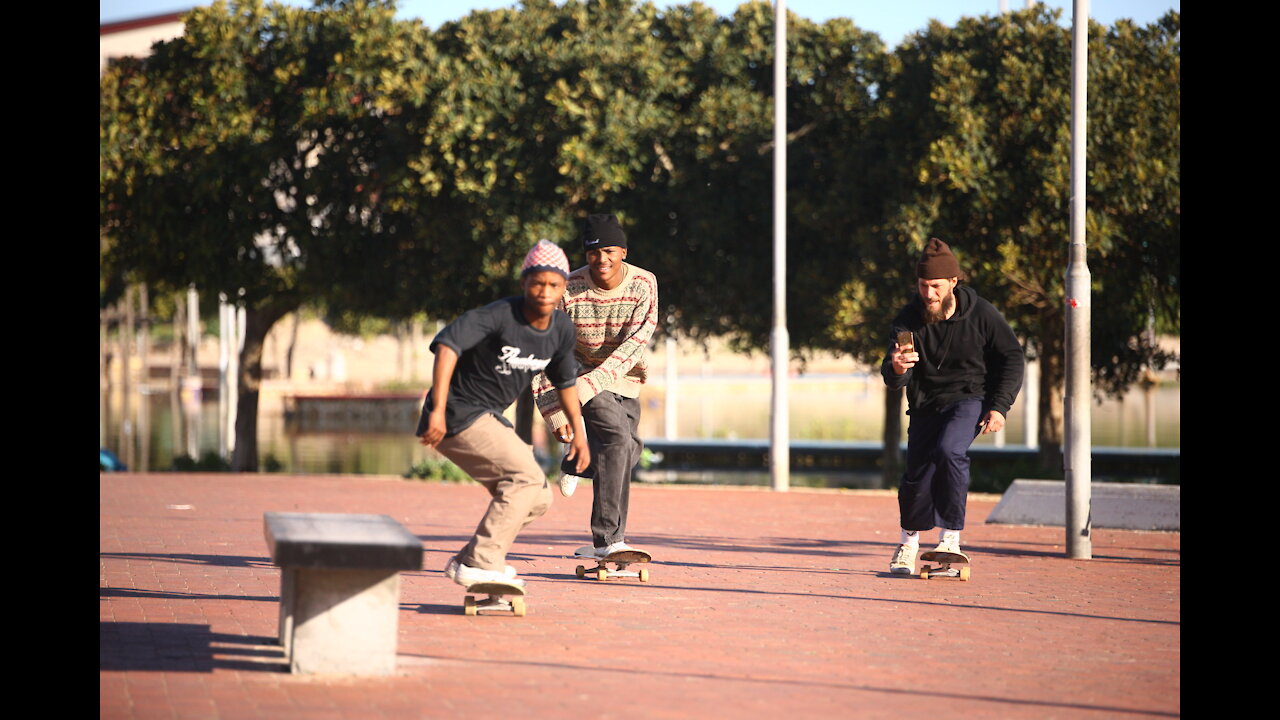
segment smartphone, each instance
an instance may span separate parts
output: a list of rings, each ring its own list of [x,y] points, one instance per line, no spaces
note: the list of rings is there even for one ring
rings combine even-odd
[[[897,340],[896,340],[898,347],[901,352],[911,352],[914,348],[913,334],[909,331],[899,331],[897,334]]]

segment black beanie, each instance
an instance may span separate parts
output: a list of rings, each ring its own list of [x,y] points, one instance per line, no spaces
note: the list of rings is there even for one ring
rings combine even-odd
[[[591,250],[603,247],[615,246],[624,248],[628,247],[626,237],[617,218],[611,214],[594,214],[587,217],[583,223],[581,231],[581,239],[585,250]]]
[[[917,265],[917,278],[922,279],[947,279],[961,276],[960,268],[957,260],[946,243],[937,238],[931,238],[927,243]]]

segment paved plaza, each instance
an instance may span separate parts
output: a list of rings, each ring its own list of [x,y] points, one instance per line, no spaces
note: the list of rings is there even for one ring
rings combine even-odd
[[[890,576],[886,570],[897,536],[896,496],[891,492],[634,485],[627,540],[654,554],[650,581],[577,579],[572,549],[589,542],[590,486],[563,498],[520,536],[508,560],[528,582],[528,616],[464,616],[463,591],[440,571],[471,534],[489,497],[478,485],[417,482],[394,477],[250,474],[100,474],[100,718],[209,718],[213,719],[560,718],[894,718],[1139,718],[1180,716],[1180,533],[1094,530],[1092,560],[1065,559],[1063,528],[984,524],[998,496],[972,495],[963,544],[973,558],[971,581]],[[396,676],[378,678],[290,675],[276,641],[281,572],[270,562],[262,519],[268,511],[387,514],[423,540],[426,567],[402,575]]]

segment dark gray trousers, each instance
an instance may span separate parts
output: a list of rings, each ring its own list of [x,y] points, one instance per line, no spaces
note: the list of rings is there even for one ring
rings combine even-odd
[[[581,473],[575,473],[570,463],[562,462],[562,471],[593,479],[593,507],[591,517],[591,531],[594,546],[601,547],[624,540],[629,507],[630,485],[631,475],[640,458],[643,445],[638,433],[641,404],[638,399],[628,398],[606,391],[592,398],[582,409],[592,461],[588,469]]]

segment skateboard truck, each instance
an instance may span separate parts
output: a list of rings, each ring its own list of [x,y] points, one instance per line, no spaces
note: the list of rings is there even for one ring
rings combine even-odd
[[[469,616],[485,614],[509,614],[519,617],[526,616],[526,607],[523,587],[503,583],[490,582],[476,584],[467,588],[467,592],[488,595],[482,599],[467,594],[464,601],[464,613]],[[509,601],[505,596],[510,596]]]
[[[920,556],[922,560],[935,561],[939,562],[940,566],[936,568],[930,565],[923,565],[920,570],[919,575],[922,579],[927,579],[939,577],[957,577],[962,581],[968,581],[970,577],[970,570],[968,566],[953,569],[952,564],[967,564],[969,560],[968,556],[963,553],[944,552],[935,550],[926,552]]]
[[[576,556],[581,558],[592,559],[597,563],[596,567],[588,569],[585,565],[578,565],[575,569],[575,574],[580,579],[590,575],[601,581],[611,578],[633,577],[642,582],[649,582],[649,571],[645,567],[635,572],[626,569],[630,564],[647,563],[651,560],[651,554],[638,550],[624,550],[601,557]],[[616,567],[612,570],[608,569],[610,562]]]

